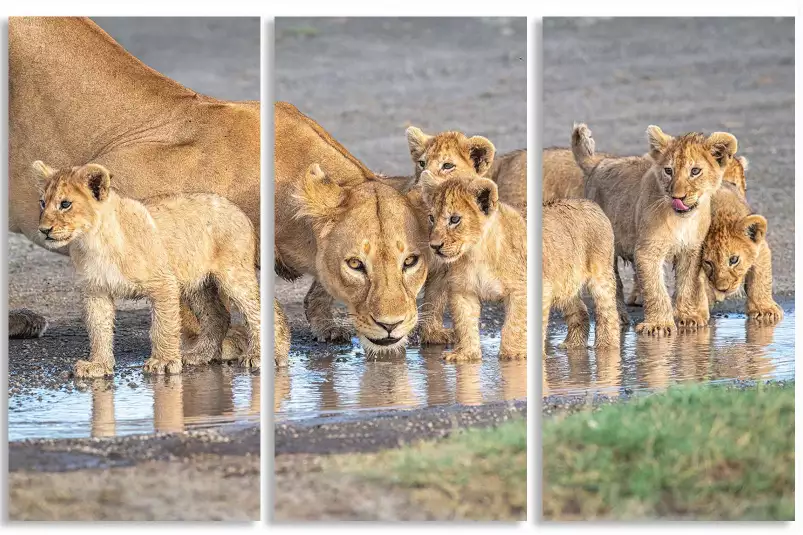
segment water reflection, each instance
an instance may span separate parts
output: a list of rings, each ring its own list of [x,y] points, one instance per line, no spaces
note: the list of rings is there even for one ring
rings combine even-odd
[[[137,370],[132,377],[123,378],[123,374],[118,374],[113,378],[76,382],[77,390],[35,391],[24,396],[9,397],[9,441],[30,438],[102,437],[131,434],[162,432],[175,432],[240,422],[258,423],[260,413],[260,374],[251,374],[230,366],[211,366],[192,370],[173,376],[144,376]]]
[[[636,335],[632,329],[623,334],[621,350],[609,351],[596,351],[592,349],[568,350],[556,347],[566,335],[565,325],[557,324],[549,331],[546,353],[543,363],[543,395],[562,394],[597,393],[616,396],[624,389],[660,389],[679,382],[713,382],[737,379],[790,379],[794,377],[794,311],[787,311],[782,322],[775,326],[759,325],[740,316],[713,318],[710,326],[691,333],[680,333],[668,338],[655,338]]]
[[[526,398],[527,361],[501,361],[497,358],[499,337],[483,340],[482,347],[484,358],[479,362],[451,364],[442,359],[443,347],[409,348],[404,356],[375,359],[366,358],[357,347],[334,349],[316,345],[291,351],[290,366],[275,371],[274,386],[274,409],[277,420],[344,414],[349,412],[372,409],[407,408],[454,404],[475,405],[495,401]]]

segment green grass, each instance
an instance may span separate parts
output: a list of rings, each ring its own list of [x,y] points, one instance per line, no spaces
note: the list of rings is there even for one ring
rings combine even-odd
[[[543,430],[543,512],[546,519],[562,520],[674,518],[720,520],[794,520],[794,387],[792,383],[785,386],[762,385],[744,390],[723,387],[683,386],[641,399],[544,421]]]
[[[337,470],[409,492],[416,503],[440,517],[448,510],[451,517],[480,520],[524,520],[526,508],[526,419],[518,418],[493,428],[464,430],[444,440],[422,442],[399,449],[366,455],[352,455],[340,457],[337,462]]]

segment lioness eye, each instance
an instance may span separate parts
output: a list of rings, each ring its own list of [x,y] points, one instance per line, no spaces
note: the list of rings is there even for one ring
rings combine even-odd
[[[404,267],[406,268],[410,268],[414,266],[418,263],[419,257],[416,255],[412,255],[408,257],[407,257],[404,262]]]
[[[356,271],[365,271],[365,267],[363,263],[363,262],[356,258],[352,258],[347,261],[347,265],[352,269]]]
[[[445,170],[450,170],[454,168],[456,166],[452,163],[447,162],[442,165],[442,169]]]
[[[44,199],[41,199],[40,202],[40,206],[41,210],[44,210],[45,208],[45,203]]]
[[[694,177],[699,175],[702,169],[695,167],[691,169],[691,176]]]
[[[70,201],[64,200],[60,203],[60,208],[63,210],[69,209],[72,203]]]
[[[457,215],[452,215],[450,218],[450,224],[454,225],[458,224],[461,220],[461,216]]]
[[[729,265],[733,266],[739,263],[739,256],[734,255],[729,258]]]
[[[425,162],[424,160],[420,160],[419,159],[418,164],[421,169],[425,168],[426,163]]]
[[[665,167],[664,170],[665,174],[669,176],[672,176],[673,169],[670,167]]]

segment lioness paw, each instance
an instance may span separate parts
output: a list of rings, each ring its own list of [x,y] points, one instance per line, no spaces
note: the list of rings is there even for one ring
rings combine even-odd
[[[98,378],[113,374],[113,365],[104,362],[79,360],[75,363],[74,370],[74,374],[76,378]]]
[[[636,333],[639,334],[653,336],[671,336],[676,327],[674,322],[642,322],[636,326]]]
[[[748,306],[747,313],[749,319],[764,324],[773,324],[779,322],[783,317],[783,311],[780,306],[773,302],[774,303],[764,303],[757,305]]]
[[[444,353],[443,357],[445,361],[454,362],[463,362],[477,360],[481,360],[482,357],[480,349],[472,350],[474,349],[456,349],[452,351]]]
[[[165,359],[152,356],[148,359],[146,361],[143,368],[145,373],[152,374],[177,374],[181,372],[182,368],[182,361],[179,359]]]

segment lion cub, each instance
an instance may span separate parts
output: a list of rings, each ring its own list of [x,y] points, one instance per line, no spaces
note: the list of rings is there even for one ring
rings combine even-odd
[[[457,176],[441,182],[428,171],[423,171],[420,178],[424,201],[429,208],[430,246],[439,261],[448,265],[447,282],[450,309],[453,321],[456,341],[454,350],[444,357],[449,361],[481,359],[479,331],[480,301],[504,301],[506,308],[505,321],[501,333],[500,358],[515,359],[526,359],[527,295],[527,277],[526,225],[522,216],[514,209],[499,201],[497,185],[489,179],[478,177],[461,178]]]
[[[696,327],[706,325],[709,319],[708,301],[700,277],[702,244],[709,229],[711,218],[711,198],[721,184],[724,172],[737,150],[737,139],[729,133],[717,132],[707,137],[698,133],[690,133],[676,138],[665,134],[655,125],[647,129],[650,151],[648,156],[594,159],[594,140],[585,124],[575,126],[572,135],[572,147],[577,163],[584,172],[586,197],[597,202],[611,221],[614,230],[616,255],[634,263],[644,298],[645,318],[635,329],[640,334],[670,335],[677,327]],[[667,258],[674,260],[677,283],[674,309],[663,278],[664,262]],[[618,299],[623,300],[620,278],[616,270]]]
[[[595,348],[614,348],[620,345],[619,314],[627,311],[617,311],[616,286],[614,271],[614,232],[610,222],[600,207],[594,202],[583,199],[556,199],[543,204],[543,228],[542,349],[544,349],[550,311],[553,306],[564,312],[568,331],[564,344],[568,347],[586,347],[589,335],[589,317],[587,308],[581,298],[581,290],[586,287],[594,300],[596,312]]]
[[[180,349],[180,301],[184,300],[199,319],[201,331],[196,342],[184,356],[184,363],[198,364],[221,358],[221,349],[229,324],[229,314],[220,299],[219,289],[233,302],[244,316],[248,329],[249,344],[240,364],[256,367],[260,364],[260,318],[259,291],[256,275],[257,244],[253,227],[248,217],[234,204],[215,194],[195,194],[159,197],[142,202],[119,196],[110,186],[111,175],[103,166],[95,164],[56,170],[38,161],[32,165],[41,179],[39,231],[45,236],[45,244],[53,249],[67,248],[82,283],[85,299],[85,321],[90,340],[90,361],[80,360],[75,365],[76,377],[99,377],[113,373],[114,298],[149,298],[153,309],[151,330],[152,352],[144,367],[146,373],[179,373],[183,367]]]

